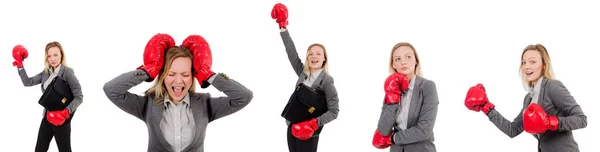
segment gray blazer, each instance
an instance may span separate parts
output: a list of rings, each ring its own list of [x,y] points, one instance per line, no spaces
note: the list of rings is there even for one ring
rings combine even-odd
[[[543,134],[541,134],[539,138],[533,135],[538,141],[538,149],[542,152],[579,152],[578,144],[574,141],[572,130],[583,128],[587,126],[587,118],[584,114],[580,106],[576,102],[564,85],[560,81],[544,79],[541,83],[540,95],[538,103],[544,108],[548,115],[557,116],[559,120],[559,126],[557,131],[547,131]],[[494,123],[495,126],[511,138],[512,138],[520,134],[524,131],[522,118],[523,112],[529,105],[532,99],[529,95],[526,95],[523,102],[523,108],[517,117],[511,122],[505,118],[495,109],[491,110],[488,114],[489,120]]]
[[[77,78],[74,73],[73,69],[64,65],[61,65],[61,69],[58,72],[58,77],[63,78],[69,85],[73,94],[74,98],[71,102],[67,107],[69,113],[75,112],[78,107],[82,102],[83,97],[82,92],[81,86]],[[33,77],[28,77],[25,69],[21,67],[18,72],[24,86],[32,86],[40,84],[46,82],[50,75],[45,72],[41,72]],[[43,93],[44,91],[43,85],[39,85]]]
[[[339,109],[339,103],[338,94],[336,89],[334,85],[334,79],[328,73],[323,71],[318,75],[316,80],[310,87],[315,89],[324,91],[327,102],[328,111],[322,115],[316,118],[318,123],[319,128],[332,121],[338,117]],[[299,77],[295,85],[302,83],[308,77],[303,73],[304,65],[299,58],[294,44],[287,29],[286,31],[280,33],[281,36],[286,49],[287,54],[294,71]]]
[[[172,151],[171,147],[164,138],[160,129],[160,125],[165,107],[164,104],[155,104],[153,96],[142,96],[131,93],[127,90],[143,82],[148,78],[147,74],[142,70],[136,70],[130,72],[124,73],[106,83],[103,88],[106,95],[115,105],[124,111],[140,119],[146,123],[148,129],[149,137],[148,152],[163,152]],[[208,93],[190,93],[190,103],[196,127],[196,133],[190,145],[182,150],[186,152],[204,152],[204,141],[207,124],[213,121],[236,112],[240,110],[250,103],[253,97],[253,92],[237,82],[229,78],[223,74],[217,74],[212,84],[216,89],[225,93],[228,97],[213,97]]]
[[[387,105],[383,104],[382,110],[377,129],[381,135],[386,136],[393,132],[393,138],[394,144],[390,148],[390,152],[436,152],[436,147],[434,143],[434,135],[433,130],[436,119],[439,104],[436,85],[433,81],[423,78],[419,76],[415,76],[413,92],[410,103],[410,106],[407,119],[407,129],[405,130],[396,127],[396,121],[398,108],[400,108],[400,104]]]

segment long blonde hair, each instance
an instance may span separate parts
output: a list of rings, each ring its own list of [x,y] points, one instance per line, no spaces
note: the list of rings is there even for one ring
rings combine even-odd
[[[163,102],[164,102],[164,97],[168,95],[167,89],[164,83],[164,81],[166,77],[168,72],[164,72],[170,70],[173,61],[178,58],[182,57],[183,58],[189,58],[191,61],[193,57],[191,53],[187,48],[181,46],[178,46],[170,48],[166,51],[164,66],[162,68],[159,73],[158,78],[155,82],[154,85],[145,92],[146,95],[149,96],[153,95],[154,97],[155,104],[159,104]],[[195,79],[192,79],[192,83],[190,88],[189,88],[188,92],[191,93],[195,92]],[[190,69],[194,68],[191,65]]]
[[[528,45],[523,51],[521,56],[521,60],[522,60],[525,53],[526,52],[530,50],[539,52],[542,58],[543,69],[542,70],[542,76],[543,76],[548,79],[554,79],[554,75],[551,64],[551,60],[548,53],[546,48],[541,44],[536,44],[534,45]],[[522,69],[524,64],[521,62],[519,70],[519,73],[522,80],[522,82],[525,87],[525,89],[527,89],[533,86],[533,82],[532,81],[528,81],[526,80],[526,76],[523,72]]]
[[[55,41],[48,43],[45,48],[44,68],[44,70],[45,73],[51,73],[49,72],[54,71],[54,67],[52,67],[48,61],[48,53],[49,49],[53,47],[57,47],[60,50],[61,58],[60,64],[63,66],[67,66],[66,63],[66,59],[64,51],[62,46],[59,42]]]
[[[315,43],[308,47],[305,60],[304,65],[303,71],[306,76],[310,76],[310,70],[308,61],[310,49],[314,47],[321,47],[323,50],[325,62],[324,60],[322,67],[324,72],[329,73],[328,70],[328,57],[327,52],[323,44]]]
[[[423,76],[420,64],[420,60],[416,50],[413,45],[407,42],[399,42],[401,43],[397,43],[392,49],[390,54],[389,65],[389,73],[390,75],[397,72],[396,69],[393,68],[393,55],[396,49],[400,48],[398,47],[406,46],[410,48],[413,52],[416,60],[416,63],[414,71],[415,75],[418,76],[422,77]]]

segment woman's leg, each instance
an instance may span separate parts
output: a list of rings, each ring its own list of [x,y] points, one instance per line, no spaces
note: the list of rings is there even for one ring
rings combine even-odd
[[[53,127],[54,131],[54,135],[57,146],[59,150],[59,152],[71,152],[71,144],[70,140],[71,130],[71,120],[73,117],[74,113],[63,123],[64,124],[59,126]]]
[[[36,142],[35,152],[47,152],[49,148],[49,145],[52,139],[54,133],[53,131],[52,124],[51,124],[47,121],[45,117],[44,117],[41,122],[40,127],[38,132],[37,143]]]
[[[289,152],[296,152],[296,140],[299,140],[291,134],[291,125],[288,125],[287,133],[287,137],[288,145]]]

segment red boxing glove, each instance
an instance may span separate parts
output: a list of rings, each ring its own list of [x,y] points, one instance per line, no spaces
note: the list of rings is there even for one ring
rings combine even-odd
[[[59,126],[63,124],[70,116],[68,109],[64,108],[66,109],[55,111],[48,111],[46,114],[46,118],[48,121],[49,122],[55,126]]]
[[[215,74],[211,69],[212,65],[212,56],[209,44],[207,42],[202,36],[198,35],[189,35],[183,42],[183,47],[188,48],[192,52],[193,58],[193,68],[196,73],[195,76],[202,88],[207,88],[209,85],[208,80],[211,76]]]
[[[548,116],[548,115],[540,105],[536,103],[531,103],[528,107],[523,113],[523,126],[525,131],[531,134],[541,134],[545,132],[548,130],[556,131],[558,128],[559,122],[557,117],[555,116]]]
[[[392,145],[392,141],[391,138],[393,135],[393,133],[387,136],[382,136],[376,128],[374,135],[372,143],[374,147],[379,149],[383,149],[387,148]]]
[[[23,67],[23,63],[24,59],[28,57],[28,52],[26,48],[24,46],[20,45],[16,45],[13,49],[12,55],[15,60],[13,63],[13,66],[18,66],[16,67],[21,68]]]
[[[307,140],[311,138],[316,130],[318,129],[318,123],[316,119],[314,117],[313,119],[295,124],[292,125],[292,129],[291,131],[294,136],[301,140]]]
[[[288,20],[287,22],[288,16],[288,11],[286,6],[281,3],[278,3],[274,5],[274,6],[271,13],[271,17],[274,19],[276,19],[276,21],[279,25],[280,28],[284,28],[285,29],[288,24]]]
[[[496,107],[490,102],[489,102],[486,94],[485,89],[482,84],[477,84],[477,85],[470,88],[467,93],[464,104],[470,110],[475,111],[477,112],[482,111],[487,115],[492,108]]]
[[[404,91],[408,89],[409,82],[407,77],[403,74],[397,72],[387,77],[384,84],[384,89],[386,97],[384,101],[385,104],[396,104],[400,102],[400,98],[402,91]]]
[[[148,42],[145,48],[144,53],[144,64],[137,69],[142,69],[149,75],[149,79],[145,80],[146,82],[150,82],[154,80],[158,75],[164,64],[165,52],[168,49],[175,46],[175,41],[171,36],[167,34],[162,34],[160,33],[153,36]]]

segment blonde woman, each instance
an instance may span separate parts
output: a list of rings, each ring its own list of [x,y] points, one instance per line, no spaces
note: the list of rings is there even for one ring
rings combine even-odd
[[[45,67],[43,71],[33,77],[28,76],[23,66],[24,59],[28,57],[28,51],[21,45],[15,46],[13,50],[13,56],[15,60],[12,65],[17,66],[19,74],[24,86],[32,86],[42,84],[41,86],[42,92],[47,89],[49,84],[56,76],[66,81],[69,85],[74,98],[66,109],[53,111],[44,110],[44,114],[45,118],[42,119],[39,130],[35,150],[37,152],[46,152],[49,148],[49,144],[54,136],[59,152],[71,152],[71,146],[70,138],[71,128],[71,121],[75,112],[82,101],[83,97],[81,87],[77,78],[74,73],[73,69],[67,66],[65,55],[62,45],[58,42],[54,41],[47,44],[45,48],[45,55],[46,57],[44,61]]]
[[[434,135],[433,130],[436,119],[439,104],[436,86],[434,82],[422,77],[419,57],[414,47],[409,43],[403,42],[395,45],[392,49],[389,61],[389,75],[385,81],[384,86],[385,96],[382,109],[379,120],[377,129],[374,134],[373,141],[373,145],[379,149],[384,149],[390,147],[390,152],[435,152]]]
[[[104,89],[106,96],[118,107],[124,111],[140,119],[146,123],[149,135],[148,152],[155,152],[171,151],[175,152],[190,151],[200,152],[204,151],[204,142],[206,130],[208,123],[236,112],[245,107],[253,99],[253,93],[244,86],[222,73],[216,74],[211,70],[212,58],[208,43],[201,36],[193,35],[185,39],[182,46],[176,46],[172,37],[166,34],[157,34],[149,42],[144,53],[144,64],[136,70],[124,73],[106,83]],[[203,87],[211,84],[218,90],[224,92],[228,97],[213,97],[207,93],[195,93],[195,78]],[[145,81],[149,82],[154,81],[154,85],[142,96],[131,93],[127,90]],[[227,136],[237,136],[232,134]]]
[[[327,66],[328,64],[326,48],[321,44],[313,44],[308,47],[305,63],[302,63],[297,53],[296,48],[286,27],[287,25],[287,9],[284,4],[279,3],[274,6],[271,16],[279,24],[280,32],[289,60],[295,73],[297,74],[298,78],[296,85],[302,83],[310,87],[325,93],[325,96],[328,110],[322,115],[307,121],[292,124],[288,121],[288,128],[287,133],[288,147],[290,152],[316,152],[318,145],[319,135],[325,125],[337,118],[339,111],[339,100],[337,95],[337,91],[334,85],[334,79],[329,75]]]
[[[538,151],[545,152],[579,152],[578,144],[574,141],[572,130],[583,128],[587,127],[587,118],[580,107],[560,80],[554,80],[551,61],[548,52],[544,46],[540,44],[526,46],[522,53],[520,71],[522,81],[530,93],[524,96],[523,109],[512,122],[503,117],[495,108],[495,106],[488,100],[485,89],[481,83],[470,88],[465,99],[465,106],[469,109],[477,112],[482,111],[488,116],[490,121],[500,130],[512,138],[520,134],[525,131],[533,135],[534,138],[538,140]]]

